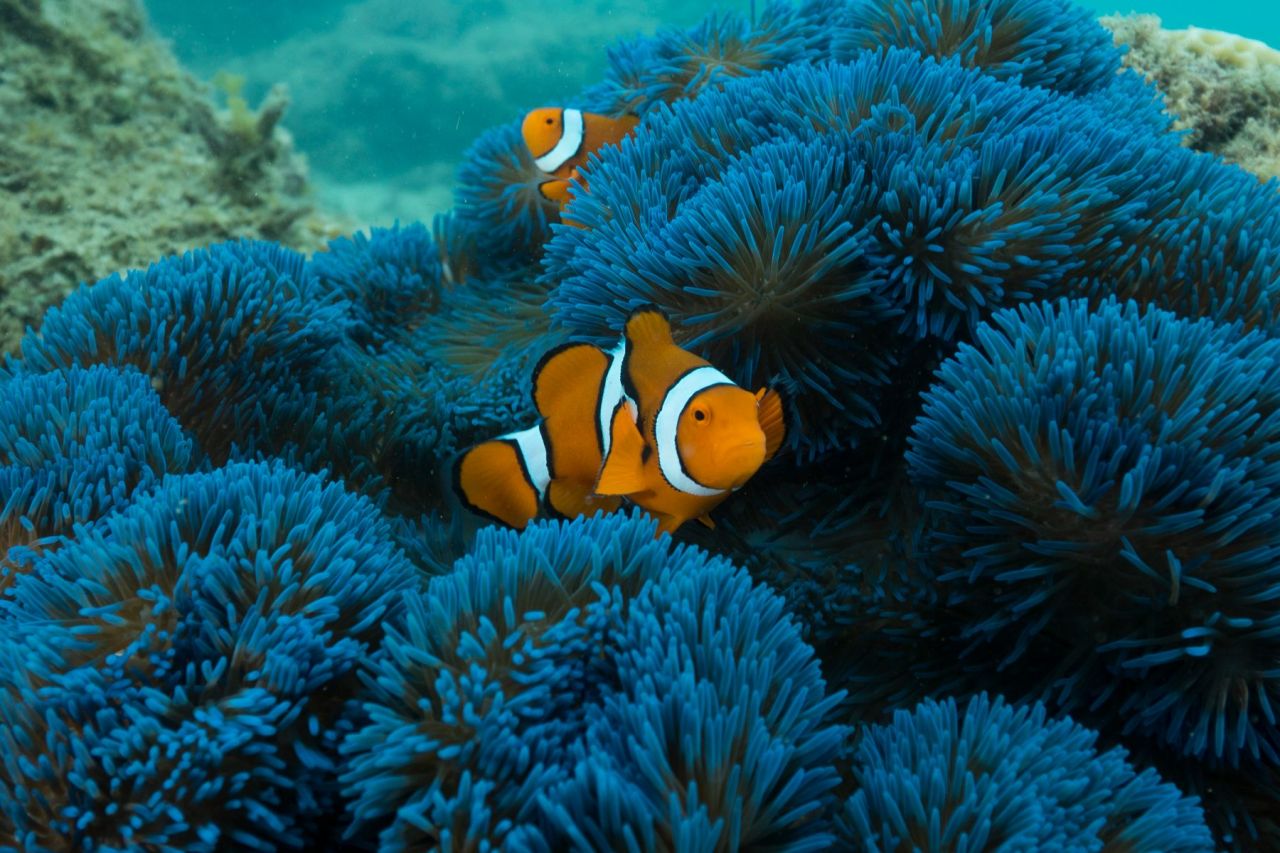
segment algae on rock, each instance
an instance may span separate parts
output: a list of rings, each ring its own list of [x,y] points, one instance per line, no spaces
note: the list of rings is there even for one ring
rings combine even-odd
[[[212,89],[187,73],[150,29],[140,0],[0,0],[0,352],[13,351],[25,326],[37,324],[44,311],[82,281],[90,281],[122,269],[143,266],[158,257],[238,236],[268,238],[302,250],[318,249],[342,224],[330,226],[314,209],[304,160],[294,152],[291,137],[278,124],[288,98],[275,90],[255,113],[242,104],[220,111],[211,99]]]
[[[1280,53],[1258,41],[1194,27],[1183,30],[1163,30],[1159,16],[1147,14],[1104,16],[1099,21],[1112,32],[1117,43],[1130,47],[1124,63],[1149,78],[1165,96],[1167,110],[1178,117],[1174,127],[1186,131],[1184,145],[1218,155],[1265,179],[1280,176]]]

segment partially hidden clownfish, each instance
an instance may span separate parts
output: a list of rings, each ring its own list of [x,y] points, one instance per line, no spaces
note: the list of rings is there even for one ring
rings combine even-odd
[[[525,118],[522,125],[523,138],[538,168],[552,177],[539,185],[539,191],[546,198],[557,203],[563,208],[571,199],[571,180],[582,180],[577,169],[586,163],[589,155],[605,145],[617,144],[635,128],[639,120],[636,116],[611,117],[570,108],[549,107],[532,110]]]
[[[608,351],[584,343],[566,344],[547,352],[534,370],[533,399],[541,420],[537,425],[474,446],[461,456],[454,468],[455,488],[467,508],[521,530],[544,508],[565,517],[614,511],[625,497],[659,519],[659,532],[672,532],[692,518],[714,527],[708,513],[748,480],[779,448],[785,433],[781,399],[773,390],[746,391],[703,359],[675,345],[667,318],[653,306],[631,312],[618,345]]]

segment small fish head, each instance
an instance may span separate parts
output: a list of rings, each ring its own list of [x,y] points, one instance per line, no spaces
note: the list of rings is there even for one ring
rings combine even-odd
[[[564,109],[559,107],[547,107],[533,110],[527,114],[522,124],[522,137],[534,158],[541,157],[551,151],[556,145],[563,133],[563,121]]]
[[[677,429],[677,441],[682,462],[687,472],[695,481],[710,488],[727,489],[740,487],[763,465],[765,454],[765,437],[757,419],[757,402],[753,394],[735,385],[718,385],[706,389],[693,396],[681,414]]]

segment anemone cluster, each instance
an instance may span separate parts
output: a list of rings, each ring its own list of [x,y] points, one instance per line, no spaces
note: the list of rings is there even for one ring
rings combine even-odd
[[[459,178],[458,209],[448,217],[341,238],[310,260],[267,243],[222,243],[83,287],[47,316],[0,374],[0,847],[11,849],[1033,850],[1250,850],[1280,847],[1280,569],[1280,335],[1280,210],[1275,187],[1177,144],[1156,92],[1125,71],[1105,31],[1067,0],[813,0],[769,4],[755,21],[728,14],[612,48],[606,78],[569,105],[642,119],[634,135],[593,155],[564,217],[536,191],[542,176],[512,124],[478,139]],[[460,449],[532,422],[529,375],[541,354],[566,339],[610,343],[633,307],[651,302],[670,315],[678,341],[747,387],[780,389],[789,422],[785,449],[716,512],[716,525],[655,538],[655,523],[637,511],[482,530],[451,493],[447,472]]]

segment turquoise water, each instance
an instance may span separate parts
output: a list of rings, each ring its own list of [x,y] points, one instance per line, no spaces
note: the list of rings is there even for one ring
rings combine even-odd
[[[427,218],[452,206],[450,189],[462,152],[484,129],[511,120],[533,106],[559,103],[601,77],[606,47],[620,38],[651,33],[661,25],[690,26],[714,8],[750,13],[751,3],[661,2],[630,4],[604,2],[559,3],[552,9],[500,0],[407,4],[386,0],[322,0],[302,6],[235,1],[199,5],[180,0],[152,0],[147,4],[155,25],[183,62],[207,80],[223,72],[244,77],[244,93],[255,103],[274,83],[287,83],[293,100],[284,122],[309,160],[322,205],[361,223],[388,224],[395,219]],[[1166,0],[1137,10],[1159,14],[1167,27],[1199,26],[1233,31],[1280,45],[1280,11],[1243,0],[1211,4]],[[1126,10],[1104,0],[1084,4],[1102,14]]]
[[[1274,46],[1280,45],[1280,4],[1245,0],[1227,0],[1215,3],[1207,3],[1196,0],[1155,0],[1148,4],[1130,6],[1102,0],[1091,0],[1080,4],[1101,14],[1123,13],[1132,11],[1159,15],[1166,28],[1181,28],[1194,25],[1204,28],[1219,29],[1258,39]]]

